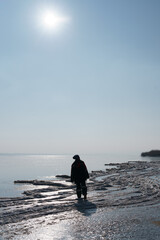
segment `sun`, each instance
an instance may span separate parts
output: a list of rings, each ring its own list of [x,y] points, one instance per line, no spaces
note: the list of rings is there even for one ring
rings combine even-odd
[[[57,31],[61,29],[67,22],[68,24],[69,19],[70,18],[66,17],[59,13],[55,11],[48,9],[50,10],[45,10],[41,15],[41,24],[44,29],[50,31]]]

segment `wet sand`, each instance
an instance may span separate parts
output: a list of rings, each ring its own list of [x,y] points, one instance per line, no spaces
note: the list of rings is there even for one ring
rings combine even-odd
[[[141,239],[160,239],[160,228],[159,224],[160,218],[160,162],[155,160],[150,162],[131,162],[119,164],[111,164],[106,171],[95,171],[90,174],[90,180],[88,183],[88,201],[77,200],[75,193],[75,186],[70,183],[68,178],[62,178],[55,181],[17,181],[16,184],[31,184],[35,187],[33,190],[24,192],[24,196],[20,198],[0,198],[0,239],[43,239],[47,240],[54,239]]]

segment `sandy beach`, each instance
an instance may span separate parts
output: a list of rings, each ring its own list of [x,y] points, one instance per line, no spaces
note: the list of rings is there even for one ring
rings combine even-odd
[[[0,198],[0,239],[4,240],[15,239],[13,240],[28,239],[44,240],[57,239],[125,239],[155,239],[159,240],[160,234],[160,161],[156,160],[149,161],[142,161],[112,164],[106,164],[106,171],[95,171],[90,174],[90,179],[87,184],[88,188],[88,197],[87,201],[83,200],[76,200],[75,186],[70,183],[70,179],[65,176],[59,176],[56,181],[45,181],[35,180],[29,181],[17,180],[14,184],[29,184],[33,185],[33,190],[24,192],[23,197],[13,198]]]

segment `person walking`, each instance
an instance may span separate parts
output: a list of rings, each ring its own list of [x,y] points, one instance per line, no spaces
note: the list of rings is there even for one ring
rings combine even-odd
[[[75,161],[73,163],[71,167],[71,182],[74,182],[76,185],[76,190],[77,196],[80,200],[82,194],[84,195],[84,199],[87,199],[87,192],[86,181],[89,177],[89,174],[86,166],[84,162],[80,159],[79,155],[74,155],[73,158]]]

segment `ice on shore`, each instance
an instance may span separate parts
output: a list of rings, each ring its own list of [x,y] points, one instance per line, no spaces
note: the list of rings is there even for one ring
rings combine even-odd
[[[41,221],[46,218],[51,217],[52,219],[52,224],[60,219],[63,214],[62,220],[69,216],[72,211],[76,211],[80,212],[84,215],[89,215],[98,210],[96,209],[104,209],[107,207],[115,208],[130,206],[140,206],[153,205],[160,202],[160,161],[147,162],[138,162],[131,162],[118,164],[114,164],[113,168],[106,169],[106,171],[95,171],[90,174],[90,179],[87,184],[88,188],[88,200],[77,201],[75,191],[75,186],[70,183],[68,177],[63,176],[62,180],[52,181],[42,181],[38,180],[22,181],[24,180],[15,181],[15,184],[31,184],[37,186],[41,186],[41,188],[35,187],[33,190],[25,191],[22,197],[12,198],[0,198],[0,236],[4,236],[8,230],[8,237],[11,226],[15,226],[14,223],[23,226],[22,230],[26,229],[26,235],[28,230],[30,229],[24,226],[30,221]]]

